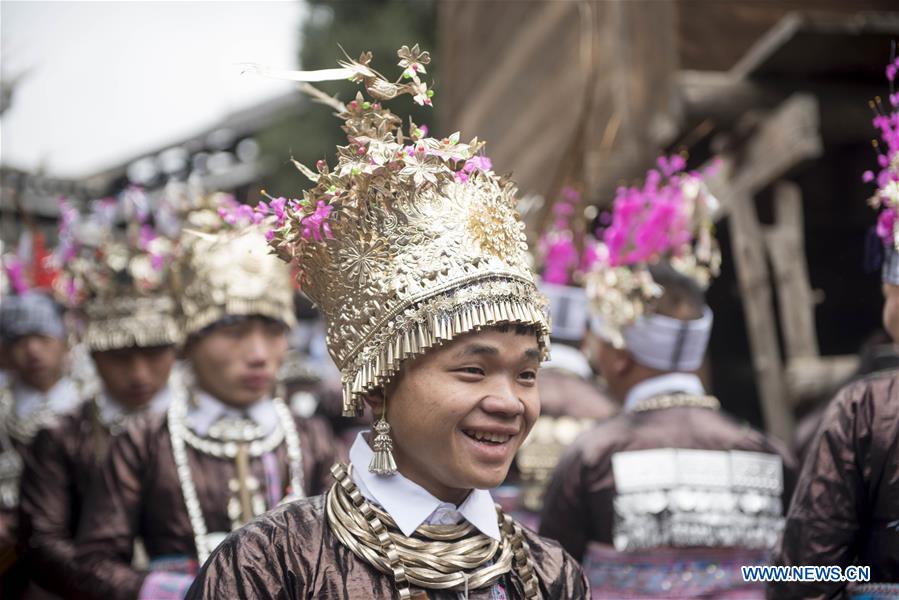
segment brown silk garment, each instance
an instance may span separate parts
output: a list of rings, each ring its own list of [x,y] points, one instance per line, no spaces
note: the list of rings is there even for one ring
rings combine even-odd
[[[20,556],[21,552],[18,543],[20,528],[18,505],[0,507],[0,598],[7,598],[16,599],[22,596],[27,585],[27,572],[26,567]],[[7,435],[6,439],[0,439],[0,451],[12,451],[21,459],[23,466],[27,463],[31,445]]]
[[[256,519],[230,536],[213,554],[199,574],[187,596],[189,600],[216,600],[226,598],[236,600],[313,600],[399,599],[393,579],[358,558],[335,537],[327,522],[323,495],[283,506]],[[557,543],[541,538],[532,532],[524,530],[539,580],[542,596],[546,599],[581,599],[589,597],[589,589],[579,566]],[[504,582],[510,599],[522,599],[521,583],[513,573],[505,576]],[[426,597],[435,600],[457,600],[459,593],[429,590]],[[488,600],[494,598],[488,587],[468,592],[471,600]],[[424,591],[413,587],[413,598],[418,598]]]
[[[669,408],[624,413],[597,425],[581,434],[562,458],[548,486],[541,516],[540,534],[558,541],[575,559],[582,560],[588,542],[615,545],[616,507],[622,508],[622,498],[616,498],[616,480],[613,468],[613,455],[640,456],[636,452],[654,449],[690,449],[716,451],[714,458],[729,460],[733,451],[765,454],[782,463],[783,496],[772,499],[778,504],[778,520],[783,513],[780,502],[786,507],[795,479],[795,462],[782,444],[749,427],[740,424],[722,412],[702,407],[677,406]],[[641,468],[630,469],[629,475],[642,477],[647,469]],[[645,480],[643,487],[651,492],[653,483]],[[658,461],[652,460],[644,467],[651,467]],[[688,494],[699,496],[699,492],[686,490]],[[703,542],[685,545],[704,546]],[[620,535],[618,549],[622,549]]]
[[[85,597],[101,600],[135,599],[148,572],[137,570],[131,566],[134,541],[140,537],[150,560],[171,557],[197,558],[194,535],[178,478],[166,416],[161,414],[115,437],[111,443],[108,457],[88,493],[79,523],[77,538],[77,589]],[[189,446],[185,450],[208,532],[229,532],[233,527],[227,508],[232,495],[229,484],[236,476],[235,460],[202,453]],[[334,461],[334,438],[323,421],[295,419],[302,453],[305,491],[307,495],[321,494],[332,482],[329,470]],[[287,451],[284,442],[274,450],[280,469],[280,480],[285,487],[289,483]],[[261,482],[267,481],[264,466],[260,456],[250,460],[250,474]],[[282,497],[287,489],[272,491]]]
[[[777,565],[861,565],[871,567],[871,582],[899,583],[899,377],[899,371],[870,375],[843,388],[830,404],[804,464],[788,515],[782,542],[774,557]],[[769,585],[768,596],[773,599],[833,597],[847,584],[837,582],[779,583]]]
[[[39,432],[33,442],[21,481],[20,514],[21,531],[20,546],[33,584],[62,596],[72,588],[75,557],[74,538],[78,520],[89,483],[101,465],[109,442],[109,432],[96,418],[96,408],[94,402],[84,402],[71,413],[60,418],[55,425]]]

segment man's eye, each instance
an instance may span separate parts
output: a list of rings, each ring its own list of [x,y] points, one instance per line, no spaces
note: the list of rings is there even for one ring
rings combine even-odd
[[[456,371],[461,372],[468,374],[484,375],[484,370],[479,367],[464,367]]]
[[[267,335],[276,336],[286,333],[286,328],[280,323],[275,322],[273,323],[266,323],[265,330]]]

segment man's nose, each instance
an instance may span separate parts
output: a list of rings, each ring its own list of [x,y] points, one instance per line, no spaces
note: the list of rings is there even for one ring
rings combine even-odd
[[[514,417],[524,413],[524,405],[515,390],[514,382],[510,382],[507,378],[503,377],[498,379],[489,393],[482,401],[481,406],[485,412],[505,417]]]
[[[260,331],[253,331],[249,332],[245,340],[244,351],[244,358],[251,364],[257,365],[266,363],[269,359],[271,355],[271,349],[267,337]]]

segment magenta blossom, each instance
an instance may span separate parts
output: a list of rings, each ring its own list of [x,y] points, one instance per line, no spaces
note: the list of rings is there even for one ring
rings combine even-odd
[[[476,156],[467,160],[464,165],[462,171],[469,174],[477,170],[486,171],[492,170],[492,162],[487,156]]]
[[[602,238],[607,248],[610,266],[615,266],[646,262],[663,255],[675,255],[692,242],[693,237],[690,210],[681,188],[687,175],[683,172],[687,164],[681,156],[666,157],[658,158],[659,170],[651,169],[647,174],[642,187],[622,187],[617,190],[612,212]],[[703,174],[695,173],[689,176],[702,179]]]
[[[314,212],[304,217],[301,222],[303,226],[302,237],[307,240],[311,238],[321,242],[325,238],[329,239],[333,238],[328,219],[333,207],[322,200],[319,200]]]
[[[164,255],[155,253],[150,253],[150,260],[151,266],[154,271],[158,272],[162,271],[166,261]]]
[[[572,240],[567,235],[546,243],[545,250],[543,280],[549,283],[565,285],[569,282],[569,273],[578,265],[578,253]]]
[[[575,203],[579,201],[581,196],[580,192],[575,188],[571,186],[564,186],[561,191],[562,196],[564,200],[570,203]]]
[[[657,159],[657,163],[661,171],[666,177],[670,177],[676,173],[683,171],[686,167],[686,161],[681,155],[673,155],[670,157],[661,156]]]
[[[25,279],[23,263],[17,259],[13,259],[8,262],[6,266],[6,272],[12,286],[17,294],[23,294],[28,291],[28,287],[26,279]]]
[[[153,241],[158,237],[155,231],[150,225],[145,224],[140,227],[138,245],[141,250],[146,250]]]
[[[894,232],[897,216],[896,208],[888,207],[879,214],[876,228],[876,232],[885,245],[892,245],[894,242]]]

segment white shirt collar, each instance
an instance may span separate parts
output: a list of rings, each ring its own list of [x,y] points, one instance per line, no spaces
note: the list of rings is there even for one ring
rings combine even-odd
[[[135,411],[129,411],[117,401],[113,400],[105,390],[97,396],[97,403],[100,419],[106,423],[112,423],[123,417],[138,413],[155,414],[161,414],[167,409],[171,395],[171,391],[168,386],[164,386],[150,401],[147,405]]]
[[[190,429],[200,436],[206,436],[211,426],[219,420],[226,417],[241,418],[249,418],[257,424],[265,435],[271,433],[278,425],[278,416],[271,398],[264,398],[245,408],[238,408],[227,405],[211,395],[199,389],[195,389],[193,394],[195,402],[189,409],[186,422]]]
[[[45,400],[49,409],[53,412],[59,414],[67,411],[76,405],[79,399],[78,388],[70,377],[62,377],[51,389],[44,393],[19,380],[15,381],[13,388],[16,416],[21,419],[26,418],[41,407]]]
[[[379,476],[368,472],[368,466],[373,456],[373,452],[360,432],[349,451],[350,460],[354,467],[351,472],[353,480],[367,499],[380,505],[394,520],[404,535],[411,536],[421,524],[454,524],[464,519],[483,533],[497,541],[501,539],[494,502],[488,490],[474,489],[459,507],[439,500],[422,487],[399,473],[391,476]]]
[[[663,394],[675,392],[680,392],[688,394],[705,395],[705,390],[700,378],[693,373],[670,373],[650,378],[642,381],[630,389],[625,398],[624,411],[629,413],[637,403],[649,398]]]

